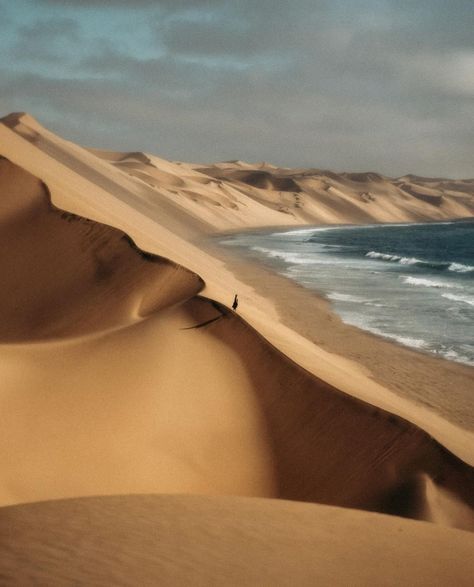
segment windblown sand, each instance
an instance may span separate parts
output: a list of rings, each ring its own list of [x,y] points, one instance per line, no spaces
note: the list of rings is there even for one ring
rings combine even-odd
[[[0,538],[4,551],[2,573],[4,584],[31,585],[161,585],[165,586],[252,585],[379,585],[390,586],[411,585],[472,585],[474,536],[468,533],[388,516],[325,506],[284,501],[222,497],[170,496],[116,496],[55,501],[0,509],[0,523],[10,530],[10,539]]]
[[[449,374],[433,360],[431,378],[403,366],[403,350],[389,344],[395,355],[390,377],[348,347],[358,334],[335,323],[335,337],[319,337],[281,309],[283,304],[229,258],[222,260],[210,247],[199,244],[205,234],[230,228],[324,222],[404,221],[469,216],[474,211],[473,182],[408,177],[392,180],[373,174],[334,174],[309,170],[285,170],[236,162],[211,166],[171,163],[143,153],[121,154],[83,149],[52,134],[27,115],[10,115],[0,125],[0,227],[3,294],[0,310],[1,402],[0,506],[3,530],[0,575],[7,584],[153,584],[161,573],[165,584],[211,584],[314,583],[317,579],[333,584],[424,584],[467,584],[472,576],[472,549],[474,522],[474,434],[438,398]],[[453,387],[468,385],[470,370],[453,365]],[[335,318],[327,311],[319,316],[325,329]],[[229,309],[235,292],[239,292],[238,314]],[[466,392],[454,389],[455,401]]]

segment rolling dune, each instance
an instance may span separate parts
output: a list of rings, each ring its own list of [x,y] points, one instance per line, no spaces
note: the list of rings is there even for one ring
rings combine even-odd
[[[474,572],[473,556],[474,536],[464,532],[396,518],[319,505],[258,499],[182,496],[128,496],[79,499],[4,508],[0,510],[0,524],[10,532],[0,534],[0,543],[5,552],[1,575],[5,584],[104,585],[236,585],[386,585],[450,585],[469,586]]]
[[[0,456],[0,506],[0,518],[13,529],[4,539],[8,555],[0,563],[1,576],[40,580],[61,573],[78,539],[88,562],[73,569],[78,581],[100,576],[100,560],[110,562],[116,543],[109,536],[112,515],[119,530],[122,572],[139,574],[136,551],[127,543],[125,528],[144,540],[144,533],[169,528],[159,556],[176,558],[176,540],[185,540],[192,559],[198,557],[200,583],[213,576],[212,552],[223,561],[233,560],[232,548],[248,558],[254,538],[274,544],[270,558],[262,546],[253,554],[260,576],[279,576],[268,569],[280,547],[303,566],[301,581],[336,573],[342,585],[352,572],[349,567],[338,576],[334,559],[355,542],[362,561],[353,584],[364,584],[374,570],[372,556],[389,565],[391,585],[405,576],[420,577],[425,585],[435,576],[467,583],[469,564],[462,555],[473,535],[382,516],[386,513],[474,531],[474,435],[384,388],[359,364],[320,349],[281,323],[274,304],[232,273],[218,258],[194,244],[197,237],[215,229],[282,223],[280,206],[285,205],[294,222],[388,220],[466,216],[474,209],[472,194],[444,194],[436,207],[373,173],[321,178],[262,165],[258,171],[240,161],[211,168],[168,162],[151,155],[87,150],[56,137],[27,115],[10,115],[0,127],[0,226],[3,303],[0,311],[1,401]],[[146,546],[144,580],[170,570],[174,563],[151,564],[156,545]],[[265,526],[271,518],[278,532],[302,534],[300,554],[294,554],[289,538],[279,543]],[[338,535],[330,548],[331,558],[308,564],[307,554],[328,541],[328,533]],[[423,544],[439,559],[435,571],[422,561]],[[215,519],[223,520],[225,544],[214,544]],[[202,494],[210,497],[133,497],[129,494]],[[374,198],[365,200],[347,187],[355,183]],[[238,314],[228,309],[235,291],[242,301]],[[450,540],[460,545],[457,555],[442,554]],[[21,570],[21,545],[28,545],[28,564]],[[406,569],[400,563],[410,547],[415,555]],[[249,565],[235,573],[235,581],[250,577]],[[281,499],[326,504],[343,508],[287,503]],[[254,500],[216,498],[225,495],[267,498]],[[92,520],[94,528],[73,529],[85,519]],[[46,550],[38,535],[42,527],[49,546]],[[382,555],[378,545],[381,539],[391,547]],[[96,539],[101,545],[100,555],[89,546]],[[393,537],[400,527],[405,537],[401,543]],[[117,497],[71,500],[96,495]],[[58,556],[55,541],[66,545]],[[46,563],[43,571],[34,570],[40,560]],[[356,536],[369,531],[360,544]],[[110,578],[118,571],[105,568]]]

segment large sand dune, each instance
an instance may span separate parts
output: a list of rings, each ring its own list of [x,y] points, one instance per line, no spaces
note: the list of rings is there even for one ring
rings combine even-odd
[[[359,364],[319,348],[281,322],[272,301],[255,292],[216,257],[192,243],[207,231],[242,226],[316,222],[413,220],[468,216],[474,210],[472,183],[406,178],[396,181],[372,174],[344,174],[283,170],[267,165],[254,166],[238,162],[205,167],[164,161],[152,155],[87,150],[55,136],[27,115],[10,115],[0,124],[0,213],[3,289],[0,330],[2,425],[0,431],[0,505],[97,495],[181,493],[285,498],[398,515],[474,531],[474,435],[421,406],[389,391]],[[204,520],[223,501],[182,501],[164,497],[160,500],[53,502],[44,507],[19,505],[0,514],[14,517],[9,549],[24,540],[15,519],[34,526],[46,511],[48,520],[57,517],[48,535],[61,541],[57,527],[64,508],[93,507],[93,518],[104,528],[112,507],[123,508],[124,524],[142,524],[139,511],[161,504],[172,518],[191,507],[199,530],[180,529],[181,535],[207,541]],[[241,532],[245,533],[254,508],[261,517],[275,512],[275,522],[295,531],[299,524],[283,502],[262,500],[242,507]],[[378,532],[390,541],[396,524],[381,516],[357,513],[339,509],[338,550],[351,541],[342,528],[355,516],[361,527],[373,520]],[[419,535],[439,553],[450,539],[462,541],[464,534],[399,522],[414,549]],[[331,532],[328,509],[298,510],[298,515],[323,516],[321,531]],[[419,547],[412,569],[427,583],[431,571],[419,560]],[[362,560],[376,544],[374,535],[360,547]],[[228,309],[236,290],[241,300],[239,315]],[[458,566],[444,577],[467,576]],[[394,544],[393,557],[399,561],[404,553]]]

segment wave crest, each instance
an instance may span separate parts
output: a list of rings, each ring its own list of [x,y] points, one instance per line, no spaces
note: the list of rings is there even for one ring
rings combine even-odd
[[[474,306],[474,298],[469,296],[452,294],[450,293],[444,293],[446,294],[442,294],[442,297],[450,300],[458,302],[465,303],[469,305]]]
[[[462,286],[457,285],[444,282],[431,280],[432,279],[414,277],[410,276],[403,277],[403,282],[409,285],[428,287],[432,288],[455,289],[462,289]]]
[[[404,265],[412,265],[439,270],[447,270],[459,273],[465,273],[474,272],[474,266],[465,265],[461,263],[451,262],[435,262],[419,259],[415,257],[405,257],[389,253],[383,253],[375,251],[370,251],[364,256],[374,259],[391,262],[395,262]]]
[[[448,266],[448,270],[451,271],[461,273],[465,273],[474,272],[474,266],[471,266],[453,262]]]
[[[398,261],[402,258],[396,255],[388,254],[387,254],[374,251],[370,251],[364,256],[371,258],[384,260],[389,261]]]
[[[316,264],[319,262],[315,259],[312,259],[301,255],[297,253],[288,252],[277,250],[267,248],[258,246],[252,246],[251,250],[265,255],[271,258],[279,259],[287,263],[294,264],[300,264],[307,265]]]

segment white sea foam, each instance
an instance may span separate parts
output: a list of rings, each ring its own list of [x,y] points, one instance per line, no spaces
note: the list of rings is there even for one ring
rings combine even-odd
[[[300,235],[337,230],[341,230],[374,229],[381,228],[381,224],[370,224],[366,225],[334,225],[300,229],[291,229],[281,232],[271,233],[270,236],[285,236]],[[418,225],[422,225],[425,223],[395,223],[391,224],[384,224],[383,227],[388,228],[402,227]],[[438,224],[444,224],[443,222]]]
[[[219,244],[226,246],[237,246],[242,245],[241,239],[238,237],[234,237],[236,238],[228,238],[219,242]]]
[[[446,294],[442,294],[442,297],[450,300],[458,302],[465,303],[469,305],[474,306],[474,297],[467,296],[448,293],[444,293]]]
[[[431,265],[429,262],[421,260],[417,258],[413,257],[403,257],[393,254],[382,253],[375,251],[370,251],[364,256],[374,259],[378,259],[391,262],[396,262],[402,265]]]
[[[384,332],[377,328],[367,327],[364,329],[366,329],[373,333],[388,339],[394,340],[399,343],[403,345],[418,349],[423,349],[427,347],[428,343],[422,339]]]
[[[474,272],[474,266],[465,265],[460,263],[451,263],[448,268],[449,271],[457,272],[459,273],[463,273]]]
[[[271,233],[269,236],[273,237],[278,236],[293,236],[293,235],[297,236],[302,235],[311,234],[315,232],[322,232],[327,231],[333,229],[333,227],[316,228],[316,227],[296,230],[290,230],[282,232]]]
[[[428,344],[425,340],[417,338],[405,336],[384,331],[374,326],[370,325],[370,318],[357,314],[345,314],[343,317],[344,321],[376,335],[392,340],[409,347],[420,349],[427,349]]]
[[[387,307],[387,305],[379,302],[378,300],[368,299],[360,296],[356,296],[348,294],[337,292],[332,292],[326,296],[333,301],[351,302],[354,303],[362,304],[366,306],[379,307]]]
[[[438,262],[419,259],[415,257],[403,257],[393,254],[382,253],[375,251],[370,251],[364,256],[371,258],[392,262],[396,262],[402,265],[417,265],[439,270],[446,270],[459,273],[465,273],[474,272],[474,266],[466,265],[454,262],[451,263],[447,262]]]
[[[383,261],[394,262],[404,265],[417,265],[430,267],[442,270],[447,269],[450,271],[460,273],[465,273],[474,272],[474,266],[472,266],[454,262],[450,263],[436,262],[432,262],[416,258],[417,257],[404,257],[389,253],[383,253],[375,251],[370,251],[364,256],[374,259],[378,259]]]
[[[329,294],[327,296],[330,300],[348,302],[360,303],[364,303],[368,301],[364,298],[347,294],[337,292],[333,292]]]
[[[427,287],[432,288],[458,289],[462,289],[462,286],[455,284],[451,284],[446,282],[431,280],[432,279],[414,277],[410,276],[402,276],[404,283],[410,285]]]
[[[468,365],[474,366],[474,359],[467,355],[462,354],[458,352],[453,349],[443,349],[435,352],[445,358],[449,360]]]
[[[474,359],[468,350],[466,354],[458,352],[452,348],[435,350],[427,341],[420,338],[405,336],[386,332],[376,327],[371,326],[367,319],[360,315],[356,314],[345,314],[344,321],[381,337],[398,342],[398,343],[415,349],[429,351],[441,356],[449,360],[469,365],[474,365]]]
[[[262,253],[271,258],[275,258],[280,259],[288,263],[295,264],[304,264],[302,265],[318,264],[318,259],[305,257],[297,253],[292,252],[288,252],[270,249],[264,247],[254,246],[250,249],[260,253]]]
[[[427,346],[427,342],[423,340],[410,337],[402,336],[390,336],[390,338],[393,338],[398,342],[404,345],[419,349],[424,348]]]
[[[411,265],[424,264],[425,262],[416,258],[414,258],[402,257],[398,262],[402,265]]]
[[[402,258],[396,255],[388,254],[387,254],[374,251],[369,251],[365,256],[370,258],[386,260],[387,261],[393,261],[393,262],[402,260],[400,259]]]
[[[272,234],[273,238],[259,240],[246,234],[239,240],[229,243],[244,246],[280,266],[279,272],[309,288],[322,290],[345,322],[411,348],[432,353],[460,363],[474,364],[474,348],[462,344],[472,324],[474,301],[474,292],[469,281],[474,273],[474,263],[466,264],[431,259],[431,248],[411,248],[402,248],[378,238],[364,250],[347,236],[346,241],[349,245],[332,244],[330,238],[317,238],[317,233],[332,230],[361,229],[357,226],[346,227],[332,226],[283,231]]]

